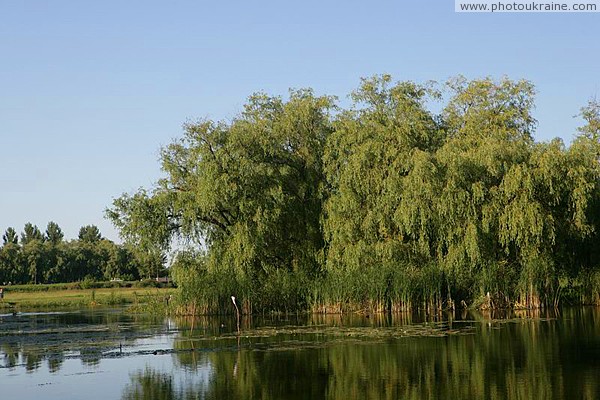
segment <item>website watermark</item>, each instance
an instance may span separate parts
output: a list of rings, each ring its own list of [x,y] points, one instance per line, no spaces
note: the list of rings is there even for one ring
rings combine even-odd
[[[523,0],[519,1],[509,0],[485,0],[473,1],[455,0],[455,12],[496,13],[518,13],[531,12],[554,13],[564,13],[568,12],[585,13],[600,12],[600,0],[565,0],[561,2],[555,2],[531,1]]]

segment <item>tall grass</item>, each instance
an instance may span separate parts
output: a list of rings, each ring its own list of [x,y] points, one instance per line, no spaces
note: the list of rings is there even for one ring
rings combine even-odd
[[[234,296],[243,314],[279,314],[305,312],[321,314],[344,313],[366,313],[418,311],[434,314],[446,309],[472,308],[489,309],[530,309],[555,307],[562,303],[571,304],[600,304],[600,272],[583,272],[574,277],[556,278],[552,264],[541,265],[539,260],[517,272],[505,263],[496,263],[474,270],[472,276],[456,279],[441,264],[427,263],[421,265],[405,263],[378,267],[374,266],[351,270],[339,270],[325,271],[311,276],[287,270],[272,270],[260,278],[242,277],[229,270],[205,271],[200,274],[181,280],[172,309],[174,313],[182,315],[234,314],[235,310],[230,296]]]
[[[434,264],[428,264],[422,267],[411,265],[399,265],[394,267],[344,271],[337,270],[310,276],[301,272],[294,272],[286,270],[273,270],[259,280],[245,277],[240,278],[229,271],[205,271],[193,277],[188,274],[181,274],[174,311],[178,314],[187,315],[232,314],[235,310],[230,297],[235,296],[243,314],[252,314],[311,312],[323,314],[357,312],[363,313],[396,312],[412,310],[423,310],[431,313],[440,311],[446,307],[444,271]]]

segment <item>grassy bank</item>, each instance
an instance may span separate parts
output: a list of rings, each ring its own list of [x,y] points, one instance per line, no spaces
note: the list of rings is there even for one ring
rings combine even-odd
[[[159,299],[165,299],[176,291],[172,288],[145,288],[123,287],[80,289],[61,289],[59,285],[50,289],[47,285],[39,285],[41,290],[33,290],[29,284],[27,288],[17,286],[5,288],[4,297],[0,302],[0,309],[13,309],[67,307],[107,306],[128,304],[135,305],[155,302]]]

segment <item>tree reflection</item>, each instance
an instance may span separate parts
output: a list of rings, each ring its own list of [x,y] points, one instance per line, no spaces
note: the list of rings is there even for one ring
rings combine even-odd
[[[83,312],[44,312],[0,317],[0,368],[14,369],[21,366],[29,373],[35,372],[47,361],[48,372],[55,373],[59,372],[64,362],[65,354],[79,351],[79,356],[83,365],[89,367],[98,366],[105,352],[118,351],[121,345],[132,343],[139,335],[149,335],[164,332],[163,320],[155,317],[103,310],[87,310]]]
[[[48,358],[48,366],[49,372],[53,373],[57,373],[60,369],[61,368],[64,361],[64,357],[62,352],[52,356]]]
[[[158,372],[152,369],[148,368],[146,370],[137,372],[130,377],[131,382],[124,389],[122,399],[141,400],[150,400],[148,399],[163,400],[180,399],[175,392],[173,382],[173,378],[167,374]]]
[[[248,321],[239,337],[227,332],[219,319],[198,319],[180,329],[173,350],[173,370],[166,372],[151,368],[135,372],[121,394],[124,399],[215,399],[234,398],[289,399],[318,398],[334,399],[425,398],[503,398],[594,399],[600,397],[600,311],[594,308],[564,309],[556,320],[546,313],[516,312],[506,314],[470,314],[467,321],[455,320],[453,315],[443,324],[445,331],[442,336],[426,327],[439,325],[439,317],[423,320],[406,315],[401,316],[341,317],[310,316],[303,320],[272,321],[268,328],[262,320],[255,328]],[[33,372],[47,361],[49,372],[59,372],[65,355],[59,351],[48,352],[22,338],[22,342],[4,341],[0,342],[0,366]],[[79,346],[81,359],[85,366],[100,363],[103,355],[99,348]],[[361,337],[347,336],[353,326],[360,326],[368,335]],[[404,331],[412,328],[416,334],[390,337],[379,333]],[[471,325],[471,330],[460,329]]]
[[[95,348],[85,348],[80,350],[80,355],[82,363],[87,366],[98,366],[102,357],[102,352]]]
[[[4,357],[4,366],[7,368],[14,368],[18,362],[19,356],[19,351],[17,347],[13,344],[4,342],[5,343],[0,343],[0,353],[2,353]]]
[[[565,310],[560,320],[532,320],[529,314],[513,313],[494,320],[488,315],[473,315],[470,323],[477,326],[476,332],[467,335],[451,334],[444,337],[408,337],[379,340],[354,340],[329,341],[321,345],[312,345],[298,338],[298,343],[263,349],[242,346],[239,350],[219,350],[208,352],[207,356],[212,372],[205,386],[188,386],[182,393],[191,393],[197,398],[213,399],[232,398],[292,399],[309,398],[345,399],[416,398],[502,398],[593,399],[600,398],[600,382],[597,378],[600,368],[600,313],[594,309]]]
[[[25,367],[27,372],[32,372],[39,368],[41,364],[43,358],[42,357],[38,352],[30,352],[26,353],[22,353],[25,359]]]

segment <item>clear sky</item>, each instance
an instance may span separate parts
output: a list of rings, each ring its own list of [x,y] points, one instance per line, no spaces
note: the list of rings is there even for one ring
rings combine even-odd
[[[159,176],[158,149],[180,135],[183,122],[196,118],[229,119],[239,112],[248,95],[256,91],[285,95],[289,87],[313,87],[317,93],[344,96],[357,87],[360,77],[389,72],[396,80],[441,81],[460,73],[469,78],[491,76],[529,79],[537,86],[538,141],[560,136],[568,143],[581,121],[574,117],[587,100],[600,92],[600,14],[455,14],[453,0],[273,1],[126,1],[2,0],[0,10],[0,231],[12,226],[20,232],[27,221],[44,228],[51,219],[61,226],[69,239],[76,237],[80,225],[95,224],[110,239],[119,240],[116,232],[102,214],[113,198],[142,186],[149,187]]]

